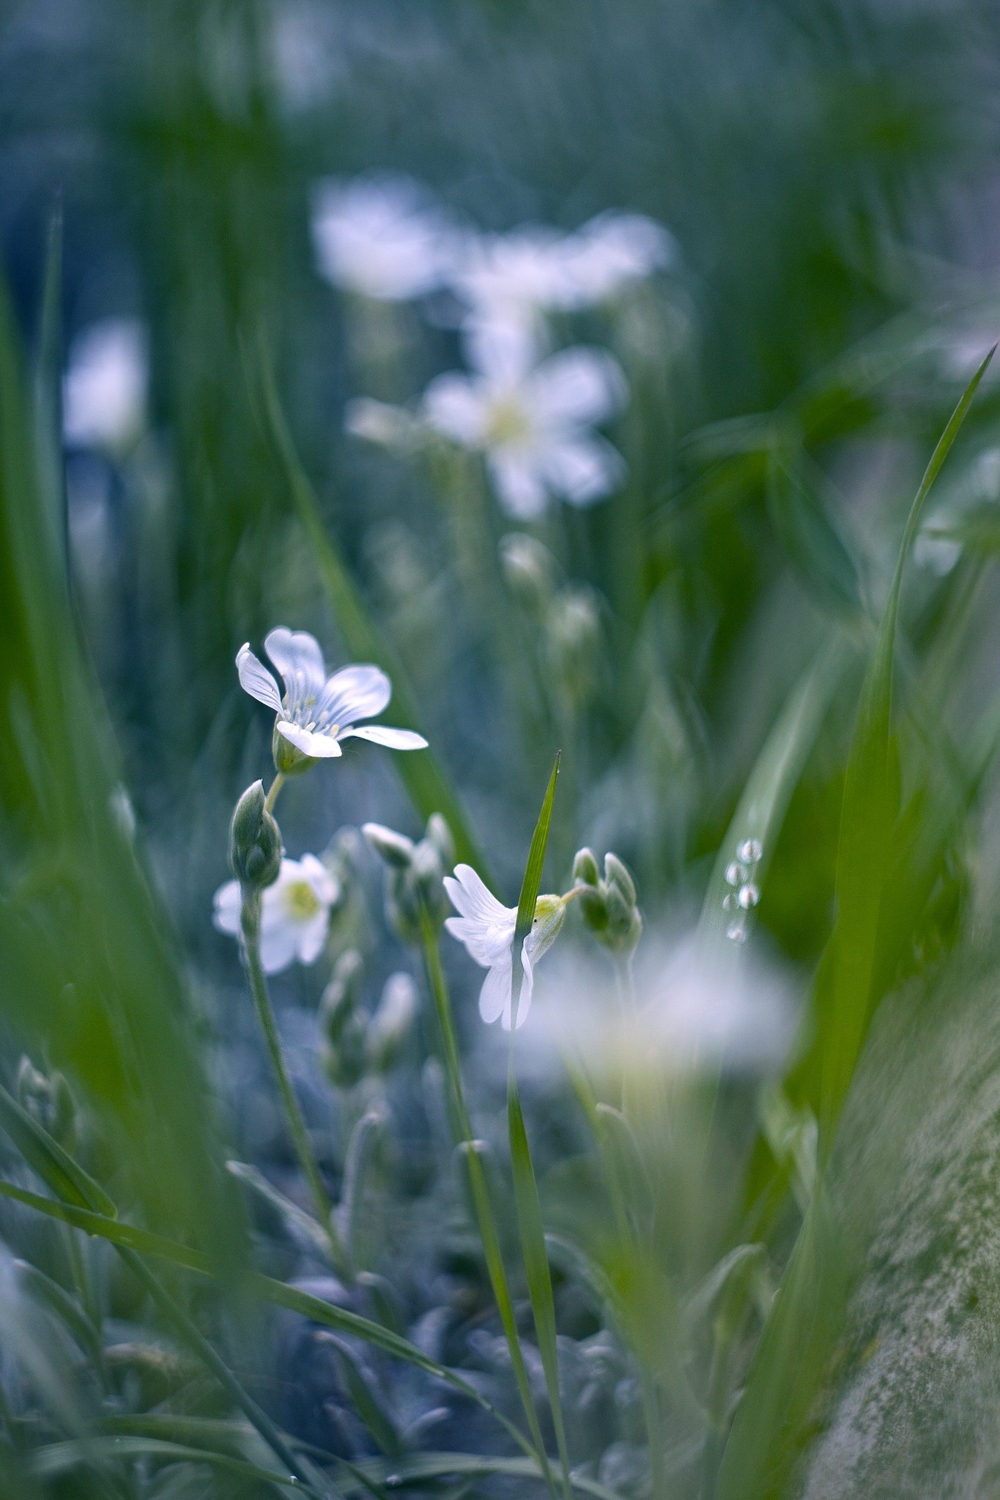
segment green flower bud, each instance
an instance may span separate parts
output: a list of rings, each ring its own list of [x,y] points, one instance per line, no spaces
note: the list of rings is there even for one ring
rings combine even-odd
[[[366,1041],[366,1052],[369,1065],[372,1070],[382,1073],[389,1071],[399,1059],[411,1034],[418,1006],[417,989],[411,975],[401,972],[391,975],[385,986],[380,1003],[369,1025]]]
[[[579,850],[573,860],[572,875],[575,883],[581,883],[591,886],[597,886],[600,878],[599,868],[595,855],[587,846]]]
[[[628,904],[634,907],[637,897],[636,889],[632,876],[622,861],[614,853],[608,852],[605,856],[605,878],[607,882],[617,887]]]
[[[63,1148],[75,1150],[77,1134],[77,1112],[75,1103],[65,1077],[57,1070],[48,1076],[36,1069],[27,1056],[22,1056],[17,1073],[16,1092],[22,1106]]]
[[[266,807],[262,782],[258,780],[246,790],[237,803],[232,819],[230,833],[230,866],[242,886],[258,892],[273,884],[280,872],[282,849],[280,831],[276,822]]]
[[[380,824],[370,822],[362,825],[362,832],[371,846],[387,865],[399,869],[408,869],[412,861],[415,846],[412,840]]]
[[[542,544],[528,534],[514,532],[503,537],[499,546],[501,565],[505,580],[512,593],[533,613],[540,616],[544,611],[553,591],[554,562],[552,556]]]
[[[319,1021],[323,1037],[322,1060],[328,1076],[336,1087],[352,1087],[363,1075],[366,1066],[365,1045],[369,1019],[367,1012],[357,1005],[363,971],[363,959],[356,949],[348,949],[335,965],[333,977],[325,990],[320,1004]]]

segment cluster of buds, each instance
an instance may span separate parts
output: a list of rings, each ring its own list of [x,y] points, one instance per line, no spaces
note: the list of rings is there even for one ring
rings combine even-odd
[[[17,1075],[17,1097],[22,1107],[61,1145],[71,1153],[75,1150],[77,1142],[76,1106],[65,1078],[58,1070],[46,1075],[35,1068],[27,1056],[22,1056]]]
[[[576,853],[573,864],[574,889],[580,890],[579,903],[584,923],[597,939],[616,956],[628,958],[633,954],[641,936],[643,923],[638,907],[635,883],[624,863],[613,853],[605,854],[603,879],[594,853],[586,847]]]
[[[527,534],[514,532],[504,537],[500,545],[501,566],[509,589],[540,627],[548,676],[565,696],[570,706],[580,706],[589,698],[594,685],[595,664],[599,657],[601,629],[598,598],[592,590],[574,585],[557,586],[555,560],[542,543]]]
[[[360,1002],[363,962],[358,950],[350,949],[340,957],[322,997],[319,1016],[323,1040],[323,1061],[328,1077],[339,1088],[351,1088],[367,1074],[387,1074],[401,1058],[412,1031],[418,1004],[417,988],[411,976],[402,972],[394,973],[386,982],[378,1005],[373,1016]]]
[[[450,909],[443,883],[444,877],[453,867],[455,859],[454,843],[448,824],[440,814],[435,813],[429,818],[423,839],[417,842],[380,824],[366,823],[361,830],[384,864],[386,916],[405,943],[416,945],[421,942],[423,917],[429,918],[435,929],[439,928]]]
[[[260,893],[277,880],[281,870],[282,844],[280,829],[267,807],[263,784],[259,779],[242,794],[233,813],[230,831],[229,863],[233,873],[245,892]]]

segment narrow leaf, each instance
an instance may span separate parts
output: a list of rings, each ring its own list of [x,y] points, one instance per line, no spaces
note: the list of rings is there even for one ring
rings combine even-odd
[[[512,992],[511,1025],[512,1034],[516,1027],[518,1006],[523,977],[522,950],[523,942],[532,930],[541,881],[551,822],[553,801],[561,757],[561,751],[557,753],[531,843],[519,898],[512,951]]]

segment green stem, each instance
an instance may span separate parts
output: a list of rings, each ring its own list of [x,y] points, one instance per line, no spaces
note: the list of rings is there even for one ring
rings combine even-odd
[[[243,957],[254,1002],[267,1045],[296,1153],[310,1188],[316,1215],[329,1241],[331,1259],[339,1273],[353,1281],[353,1274],[347,1254],[334,1225],[331,1202],[325,1188],[310,1144],[306,1127],[287,1069],[260,955],[260,894],[244,889],[241,913]]]
[[[272,813],[278,796],[287,778],[286,773],[278,771],[265,798],[265,811]]]
[[[462,1084],[458,1049],[448,991],[441,963],[436,930],[425,909],[421,914],[422,942],[427,973],[441,1034],[445,1068],[449,1079],[454,1121],[458,1128],[459,1143],[463,1146],[475,1214],[494,1296],[504,1329],[516,1381],[540,1466],[550,1495],[555,1496],[555,1483],[535,1410],[517,1328],[496,1225],[490,1202],[487,1182],[478,1142],[474,1139]]]

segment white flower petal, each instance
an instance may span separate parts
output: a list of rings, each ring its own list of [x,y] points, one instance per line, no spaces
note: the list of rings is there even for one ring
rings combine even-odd
[[[506,908],[489,890],[475,869],[466,863],[460,863],[455,866],[454,876],[445,876],[444,881],[445,889],[455,909],[464,917],[476,918],[486,922],[501,923],[516,913],[513,908]]]
[[[279,627],[270,631],[265,640],[265,649],[284,680],[289,711],[293,713],[299,708],[318,698],[323,689],[326,679],[325,666],[321,649],[315,638],[307,632],[294,632],[284,627]]]
[[[483,443],[487,425],[487,402],[478,382],[452,371],[435,378],[427,388],[422,399],[422,415],[428,425],[445,436],[466,447],[479,447]]]
[[[325,906],[331,906],[340,897],[340,885],[324,864],[314,854],[304,854],[299,864],[300,878],[308,883],[318,901]]]
[[[466,357],[473,370],[482,375],[491,387],[512,387],[523,381],[536,362],[539,353],[538,342],[531,323],[522,316],[495,314],[485,318],[473,317],[465,323],[463,333],[463,346]]]
[[[540,475],[536,456],[509,450],[499,449],[487,455],[487,465],[502,508],[510,515],[520,520],[535,519],[544,513],[547,505],[547,491]]]
[[[624,374],[616,360],[607,352],[578,345],[554,355],[537,368],[527,380],[528,403],[542,423],[554,425],[568,423],[601,423],[623,407],[627,399],[628,389]]]
[[[271,674],[260,662],[246,643],[241,647],[236,659],[240,684],[248,694],[277,712],[281,712],[281,695],[276,682]]]
[[[363,718],[372,717],[383,711],[390,701],[392,690],[390,680],[379,667],[368,664],[353,664],[339,670],[326,681],[316,703],[316,715],[322,715],[325,722],[344,728]]]
[[[624,461],[614,447],[598,436],[580,433],[551,444],[545,451],[543,459],[545,477],[553,490],[562,495],[573,505],[584,506],[599,500],[620,486],[626,473]]]
[[[517,1029],[523,1025],[529,1012],[533,994],[533,964],[529,933],[522,946],[522,985],[519,997],[517,1015]],[[511,1027],[512,1013],[512,996],[509,992],[507,1005],[502,1020],[503,1029],[509,1031]],[[508,988],[510,985],[510,977],[508,973]]]
[[[238,881],[232,880],[222,885],[215,893],[213,899],[213,924],[217,930],[232,936],[239,936],[241,923],[241,893]]]
[[[343,752],[337,740],[326,734],[309,731],[301,726],[285,720],[279,720],[276,726],[279,734],[308,757],[319,759],[339,757]]]
[[[506,966],[499,964],[490,968],[481,988],[479,1003],[480,1014],[483,1020],[490,1025],[503,1015],[506,1022],[505,1029],[509,1029],[511,973],[509,960]]]
[[[424,737],[413,731],[378,725],[361,725],[346,731],[338,737],[342,740],[351,737],[357,737],[395,750],[417,750],[426,748],[428,743]]]
[[[304,965],[312,964],[319,956],[325,943],[330,921],[330,914],[328,906],[324,906],[314,916],[304,923],[299,923],[297,929],[297,959]]]
[[[262,912],[260,939],[260,957],[265,973],[274,974],[286,969],[296,959],[299,937],[299,925],[277,915],[272,907],[270,913],[265,902]]]
[[[375,298],[398,301],[422,295],[440,284],[450,259],[453,231],[419,186],[410,179],[389,174],[345,183],[329,180],[318,184],[313,196],[312,229],[317,262],[322,273],[333,283]]]

